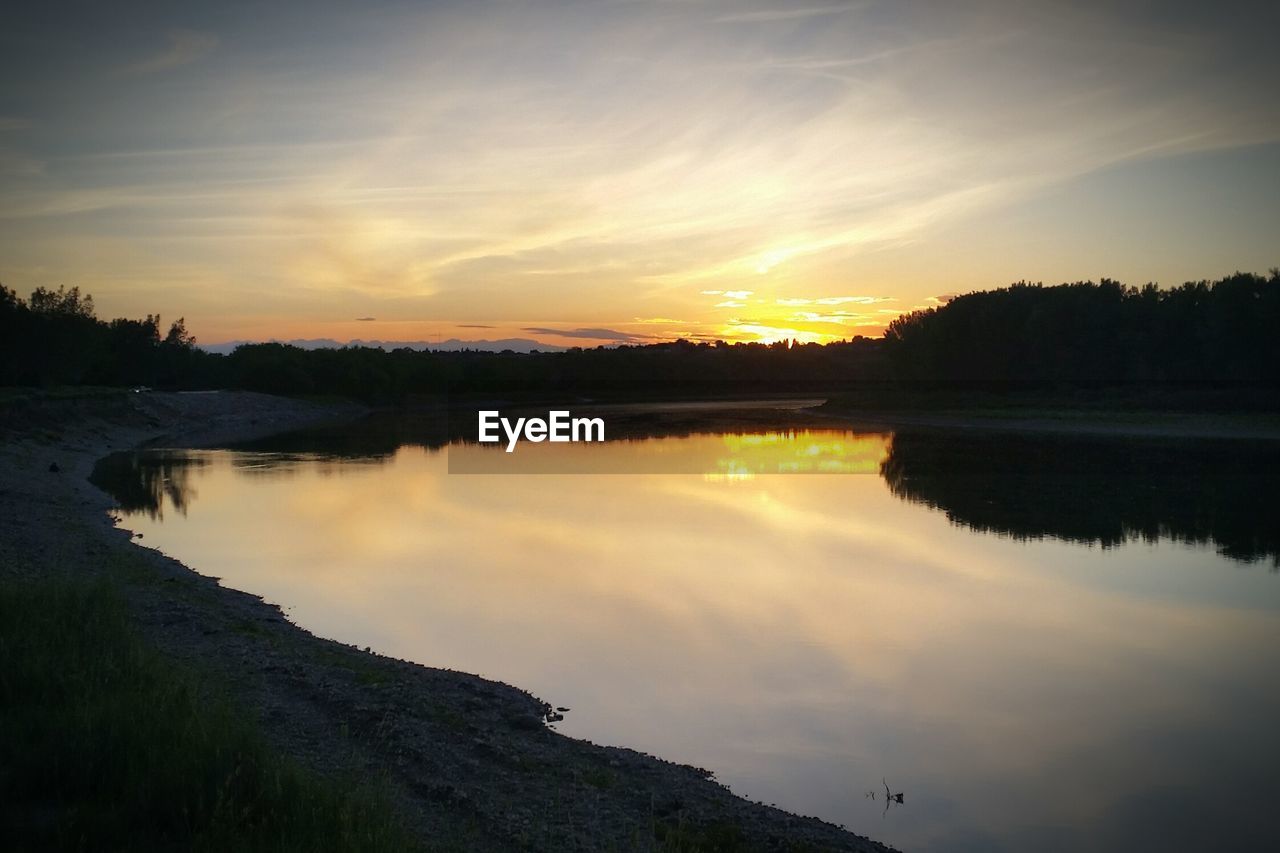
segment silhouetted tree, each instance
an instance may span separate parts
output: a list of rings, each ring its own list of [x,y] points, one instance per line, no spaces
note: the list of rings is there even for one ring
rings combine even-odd
[[[78,287],[67,289],[61,285],[56,292],[38,286],[32,293],[29,300],[29,308],[37,314],[89,318],[94,318],[94,306],[92,297],[86,294],[82,296]]]

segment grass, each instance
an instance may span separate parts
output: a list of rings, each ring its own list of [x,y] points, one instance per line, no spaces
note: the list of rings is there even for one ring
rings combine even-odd
[[[416,847],[379,790],[352,780],[339,781],[309,773],[269,747],[252,719],[239,711],[222,690],[199,673],[173,665],[146,644],[131,627],[119,593],[106,581],[0,581],[0,821],[6,828],[6,849],[129,850],[404,850]]]

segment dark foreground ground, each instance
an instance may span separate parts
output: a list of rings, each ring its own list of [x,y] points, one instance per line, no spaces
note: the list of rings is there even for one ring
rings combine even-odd
[[[394,849],[407,843],[427,849],[496,850],[887,850],[883,846],[821,821],[739,799],[703,770],[568,738],[546,727],[547,705],[517,688],[469,675],[395,660],[316,637],[286,621],[277,605],[228,589],[111,526],[111,500],[86,480],[97,458],[163,436],[166,444],[198,447],[360,414],[357,409],[230,392],[211,394],[112,394],[6,405],[0,418],[0,656],[19,673],[0,680],[1,716],[24,729],[0,751],[0,827],[18,849],[110,849],[143,847],[228,849],[248,838],[260,849]],[[203,773],[211,780],[182,799],[175,792]],[[174,798],[175,814],[152,813],[167,794]],[[166,821],[167,834],[145,835],[151,819]],[[45,788],[35,789],[25,774],[39,775]],[[199,823],[212,814],[212,831]],[[117,753],[100,754],[109,741]]]

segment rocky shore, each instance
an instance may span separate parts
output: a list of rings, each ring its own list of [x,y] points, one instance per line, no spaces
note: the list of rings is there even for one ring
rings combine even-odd
[[[106,576],[121,586],[141,632],[166,654],[228,684],[244,709],[256,715],[273,745],[305,766],[326,774],[372,775],[384,780],[394,801],[427,848],[490,850],[811,850],[882,851],[890,849],[817,819],[800,817],[735,796],[708,772],[635,752],[571,739],[545,726],[550,707],[522,690],[474,676],[405,662],[319,638],[288,622],[278,607],[248,593],[232,590],[151,548],[112,524],[112,499],[87,482],[94,463],[108,453],[159,439],[169,446],[206,446],[361,414],[354,405],[310,403],[245,393],[222,392],[203,394],[114,394],[12,401],[0,409],[0,570],[16,577],[68,573]]]

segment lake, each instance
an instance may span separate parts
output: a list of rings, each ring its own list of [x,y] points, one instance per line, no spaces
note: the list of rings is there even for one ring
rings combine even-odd
[[[1274,445],[819,427],[632,431],[624,441],[504,451],[381,425],[278,438],[246,449],[145,451],[109,457],[96,475],[126,509],[122,525],[203,573],[281,604],[292,620],[317,634],[398,657],[506,681],[570,710],[556,728],[573,737],[629,747],[712,770],[738,794],[825,819],[910,851],[1280,849],[1274,805],[1280,797],[1280,680],[1276,679],[1280,618],[1279,452]],[[904,800],[886,803],[885,783]]]

